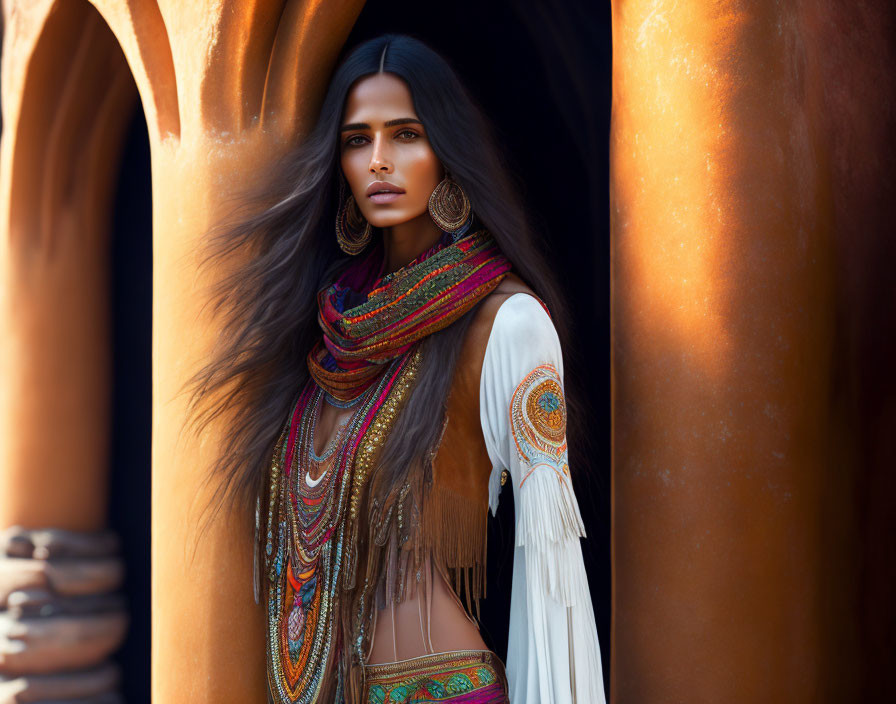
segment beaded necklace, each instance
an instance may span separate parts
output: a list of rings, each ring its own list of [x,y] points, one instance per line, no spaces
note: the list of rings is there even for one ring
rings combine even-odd
[[[325,391],[325,397],[328,403],[336,407],[341,409],[345,409],[353,406],[360,400],[360,396],[356,399],[348,401],[343,401],[333,396],[329,393]]]
[[[310,704],[317,701],[342,701],[344,673],[338,662],[343,652],[338,619],[341,590],[353,586],[354,566],[353,540],[347,538],[347,509],[357,505],[371,461],[385,438],[383,431],[397,413],[398,405],[407,395],[420,358],[418,351],[388,365],[380,381],[362,394],[360,402],[319,456],[314,452],[313,439],[324,391],[311,379],[298,399],[290,420],[281,434],[272,464],[265,553],[268,581],[267,641],[269,686],[276,702]],[[352,582],[344,584],[346,568]]]
[[[311,703],[319,697],[332,664],[334,645],[333,619],[341,558],[343,525],[340,519],[349,484],[345,470],[347,427],[356,423],[359,414],[355,412],[319,458],[313,452],[313,433],[323,393],[315,384],[309,384],[296,405],[290,430],[276,470],[280,475],[279,537],[277,553],[271,565],[272,585],[269,602],[269,621],[281,627],[269,633],[269,652],[276,677],[272,683],[282,701]],[[266,551],[271,557],[274,552],[274,536],[270,533]],[[312,470],[317,474],[317,482],[310,486],[308,478]],[[274,499],[272,495],[271,512],[273,519]]]

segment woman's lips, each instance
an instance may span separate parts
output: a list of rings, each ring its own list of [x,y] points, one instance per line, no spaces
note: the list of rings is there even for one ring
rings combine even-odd
[[[403,193],[391,192],[378,192],[368,196],[371,201],[378,204],[382,204],[389,203],[404,195]]]

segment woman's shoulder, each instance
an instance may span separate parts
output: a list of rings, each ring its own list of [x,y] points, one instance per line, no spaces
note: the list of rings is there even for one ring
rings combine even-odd
[[[556,332],[550,318],[533,290],[516,274],[510,273],[501,282],[483,301],[471,325],[468,341],[475,350],[474,354],[481,364],[491,340],[492,347],[498,346],[512,348],[528,345],[538,345],[540,341],[553,346],[556,339]]]
[[[535,292],[516,274],[510,271],[501,281],[497,287],[485,298],[477,314],[474,324],[484,325],[490,329],[501,307],[508,299],[517,294],[529,294],[525,297],[536,303]]]
[[[538,295],[517,275],[511,272],[501,282],[485,301],[480,314],[492,330],[498,322],[498,331],[502,334],[537,335],[541,329],[549,329],[553,332],[553,324]]]
[[[515,273],[511,271],[506,274],[499,284],[491,294],[491,296],[508,297],[516,293],[527,293],[534,297],[534,291]]]

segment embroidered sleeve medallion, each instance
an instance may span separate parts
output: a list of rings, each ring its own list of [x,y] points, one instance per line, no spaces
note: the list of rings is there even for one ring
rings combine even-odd
[[[540,467],[547,467],[553,470],[561,481],[569,474],[566,435],[566,405],[560,378],[556,368],[550,364],[543,364],[536,367],[519,383],[513,394],[510,407],[510,425],[519,456],[528,466],[528,470],[519,482],[521,487],[531,473]]]

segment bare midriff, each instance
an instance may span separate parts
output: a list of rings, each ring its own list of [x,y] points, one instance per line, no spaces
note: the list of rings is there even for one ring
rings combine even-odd
[[[426,559],[421,566],[419,583],[417,573],[409,569],[405,579],[404,600],[376,612],[367,664],[387,663],[437,652],[487,649],[477,627],[446,580]],[[336,408],[323,402],[315,430],[314,449],[320,455],[325,449],[326,445],[336,434],[340,425],[346,421],[353,411]]]
[[[431,567],[428,558],[421,569],[421,582],[416,585],[416,573],[407,573],[404,600],[377,612],[369,655],[367,660],[368,664],[378,664],[446,651],[487,649],[477,627],[468,616],[460,601],[442,575]]]

